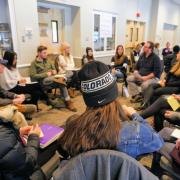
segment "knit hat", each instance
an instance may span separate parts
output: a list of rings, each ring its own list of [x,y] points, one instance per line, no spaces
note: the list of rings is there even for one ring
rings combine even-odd
[[[105,105],[111,102],[117,98],[118,96],[118,90],[115,78],[112,75],[108,66],[101,62],[97,61],[91,61],[83,66],[83,68],[79,71],[78,76],[81,82],[81,89],[83,96],[85,102],[88,107],[97,107]]]

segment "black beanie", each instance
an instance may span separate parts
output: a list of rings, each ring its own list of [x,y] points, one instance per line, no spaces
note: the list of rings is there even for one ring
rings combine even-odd
[[[118,96],[118,91],[117,84],[115,79],[111,73],[109,67],[103,63],[98,61],[92,61],[90,62],[85,64],[81,70],[79,71],[78,76],[81,82],[81,89],[83,96],[85,102],[88,107],[97,107],[105,105],[111,102],[117,98]]]

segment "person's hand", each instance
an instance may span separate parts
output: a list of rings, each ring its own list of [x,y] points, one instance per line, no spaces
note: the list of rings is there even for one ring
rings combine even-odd
[[[26,83],[26,79],[21,79],[20,81],[19,79],[19,84],[21,84],[25,85]]]
[[[23,102],[25,99],[25,95],[24,94],[20,94],[16,96],[16,98],[20,98]]]
[[[52,76],[52,72],[50,71],[48,72],[47,73],[48,77],[51,76]]]
[[[172,94],[172,95],[176,100],[180,101],[180,95]]]
[[[21,127],[19,130],[21,136],[28,135],[31,130],[33,127],[34,126],[24,126],[26,127]]]
[[[114,67],[111,71],[113,75],[116,74],[116,69]]]
[[[171,119],[172,115],[173,115],[173,111],[166,111],[164,115],[166,118]]]
[[[4,65],[0,64],[0,73],[3,73],[4,71]]]
[[[56,70],[52,70],[52,75],[56,75],[57,74]]]
[[[41,133],[41,129],[37,123],[31,130],[30,129],[29,136],[31,134],[35,134],[39,136],[40,138]]]
[[[179,138],[176,142],[176,148],[179,149],[180,147],[180,140]]]
[[[13,99],[13,102],[11,102],[15,105],[20,104],[23,104],[21,103],[25,100],[21,98],[16,97],[18,98]]]
[[[140,80],[144,81],[148,80],[147,76],[141,76]]]
[[[135,112],[136,114],[136,110],[134,108],[126,106],[127,105],[122,105],[122,107],[125,113],[128,117],[131,117]]]
[[[166,80],[160,80],[159,83],[161,87],[165,87],[165,84]]]

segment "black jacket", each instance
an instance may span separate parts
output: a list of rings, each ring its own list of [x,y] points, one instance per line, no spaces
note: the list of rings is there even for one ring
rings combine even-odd
[[[0,118],[0,179],[7,180],[24,180],[29,179],[29,178],[33,173],[34,172],[39,169],[36,162],[38,154],[39,142],[39,138],[36,134],[31,134],[28,138],[26,148],[23,144],[19,135],[19,131],[14,127],[12,123]],[[41,179],[43,178],[38,178]]]
[[[150,73],[154,73],[155,77],[160,78],[161,72],[162,71],[160,59],[155,53],[151,53],[147,58],[144,54],[140,56],[140,57],[137,63],[136,64],[135,70],[138,70],[140,74],[140,75],[145,76],[149,75]]]

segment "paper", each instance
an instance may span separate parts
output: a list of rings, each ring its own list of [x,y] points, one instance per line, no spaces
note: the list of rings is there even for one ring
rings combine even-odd
[[[81,69],[77,67],[66,67],[66,71],[77,71]]]
[[[100,37],[107,37],[111,38],[112,36],[112,15],[108,13],[102,13],[100,17]]]
[[[53,76],[56,78],[64,78],[65,76],[65,74],[57,74]]]
[[[172,133],[171,136],[176,138],[179,139],[180,137],[180,130],[179,129],[175,129]]]
[[[173,96],[169,96],[167,99],[167,101],[173,110],[174,111],[176,111],[179,107],[180,109],[180,104]]]

